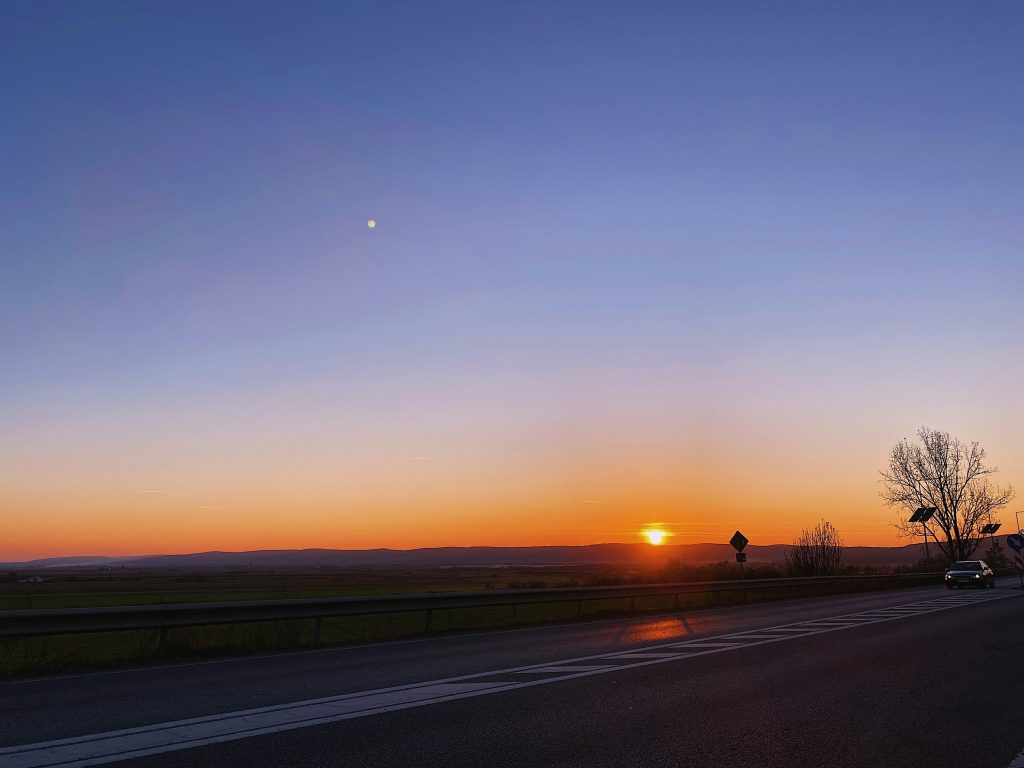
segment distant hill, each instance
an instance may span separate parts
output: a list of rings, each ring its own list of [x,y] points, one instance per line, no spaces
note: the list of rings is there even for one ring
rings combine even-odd
[[[289,550],[264,550],[240,552],[205,552],[188,554],[129,557],[92,556],[49,558],[24,562],[0,564],[2,569],[109,567],[188,569],[312,567],[393,567],[614,565],[662,564],[674,558],[689,565],[734,560],[734,551],[729,544],[667,544],[656,548],[640,543],[609,543],[580,546],[498,547],[454,547],[401,550],[384,549],[354,550],[317,549]],[[900,547],[846,547],[843,562],[850,565],[869,566],[907,565],[920,560],[924,553],[922,544],[912,544]],[[788,545],[749,545],[745,550],[751,563],[782,562]]]
[[[0,563],[0,568],[8,569],[17,568],[50,568],[73,567],[86,567],[108,565],[113,563],[121,564],[126,558],[103,556],[69,556],[62,557],[47,558],[21,562]]]

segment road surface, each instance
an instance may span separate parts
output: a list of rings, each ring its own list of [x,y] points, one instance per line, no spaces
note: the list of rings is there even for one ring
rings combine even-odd
[[[447,766],[471,768],[486,766],[917,766],[963,768],[1024,768],[1024,594],[1005,585],[993,590],[950,592],[938,586],[536,628],[529,628],[36,679],[10,680],[0,684],[0,767],[111,765],[135,768],[266,766]]]

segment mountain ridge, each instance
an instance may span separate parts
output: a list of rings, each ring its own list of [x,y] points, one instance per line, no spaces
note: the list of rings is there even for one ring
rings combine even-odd
[[[191,553],[132,556],[69,556],[0,563],[2,569],[86,568],[93,567],[179,568],[270,567],[397,567],[486,566],[509,565],[530,566],[647,564],[675,559],[687,564],[700,564],[734,559],[734,549],[728,544],[711,543],[650,545],[641,543],[604,543],[585,545],[553,545],[518,547],[473,546],[465,547],[432,547],[403,550],[387,548],[363,549],[337,549],[319,548],[237,551],[208,551]],[[854,565],[907,565],[924,557],[924,545],[916,543],[892,547],[845,547],[843,563]],[[782,562],[791,544],[748,545],[745,550],[751,563]]]

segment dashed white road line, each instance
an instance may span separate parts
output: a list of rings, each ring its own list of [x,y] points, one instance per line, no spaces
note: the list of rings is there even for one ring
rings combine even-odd
[[[548,674],[589,671],[598,671],[616,668],[616,665],[605,665],[548,665],[541,667],[519,670],[515,674]]]
[[[638,652],[636,653],[628,653],[620,655],[616,658],[634,659],[678,657],[678,652]]]
[[[682,641],[522,667],[504,669],[414,684],[284,704],[0,749],[0,763],[6,768],[80,768],[373,715],[381,713],[573,679],[792,640],[956,608],[965,605],[1023,595],[1006,593],[993,595],[952,596],[903,605],[900,613],[869,611],[821,620],[809,620],[776,627]],[[1024,752],[1009,767],[1024,768]],[[525,674],[537,677],[524,681]]]

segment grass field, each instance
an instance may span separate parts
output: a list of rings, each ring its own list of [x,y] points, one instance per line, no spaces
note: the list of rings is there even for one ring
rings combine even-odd
[[[9,583],[0,585],[0,606],[7,610],[161,604],[384,594],[413,594],[582,585],[598,583],[642,583],[656,580],[659,574],[595,567],[470,569],[303,571],[196,573],[141,572],[133,573],[64,572],[58,580],[37,583]],[[677,605],[672,596],[594,600],[464,609],[403,613],[331,618],[293,620],[169,629],[163,640],[162,657],[177,658],[262,652],[319,645],[386,640],[424,634],[581,620],[629,613],[669,611]],[[151,661],[161,658],[161,637],[158,629],[41,637],[0,641],[0,675],[48,673]],[[798,589],[777,587],[739,592],[698,593],[679,596],[679,608],[686,609],[843,592],[861,588],[856,585],[802,586]]]
[[[19,610],[254,600],[268,600],[366,595],[437,593],[497,589],[578,586],[604,580],[622,581],[650,575],[639,571],[588,566],[570,567],[511,568],[351,569],[239,570],[196,572],[177,572],[165,570],[135,571],[62,570],[58,573],[48,572],[43,583],[0,582],[0,610]]]

